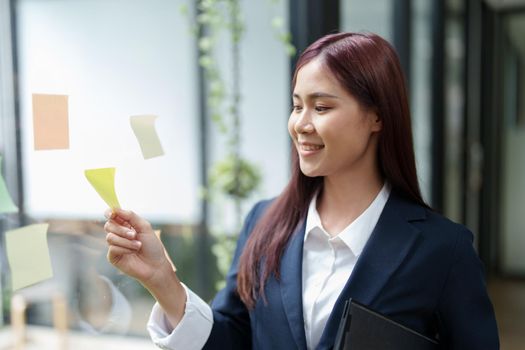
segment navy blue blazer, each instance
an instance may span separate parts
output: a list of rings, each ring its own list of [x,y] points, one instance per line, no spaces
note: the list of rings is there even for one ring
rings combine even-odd
[[[373,232],[356,264],[352,274],[341,293],[328,320],[317,349],[332,349],[345,300],[350,297],[407,326],[429,336],[438,334],[444,349],[479,350],[499,349],[498,332],[492,305],[486,291],[482,264],[472,246],[473,236],[466,228],[447,219],[432,211],[404,199],[392,192]],[[240,235],[231,269],[228,274],[226,287],[218,293],[212,304],[214,322],[211,334],[204,349],[306,349],[302,302],[302,259],[305,222],[300,225],[288,243],[281,261],[281,279],[270,277],[265,288],[267,304],[258,299],[254,310],[248,310],[236,294],[237,265],[245,243],[256,222],[271,202],[259,202],[248,215]]]

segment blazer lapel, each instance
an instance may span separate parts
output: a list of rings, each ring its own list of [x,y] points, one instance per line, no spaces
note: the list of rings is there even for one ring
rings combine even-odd
[[[304,329],[302,297],[302,262],[304,234],[306,223],[304,219],[292,236],[284,253],[281,259],[280,280],[281,294],[284,308],[293,337],[299,349],[306,349],[306,339]]]
[[[425,212],[423,208],[405,201],[400,198],[392,192],[388,201],[371,236],[358,260],[350,278],[341,293],[328,320],[319,344],[318,349],[331,349],[333,345],[342,313],[345,300],[352,298],[366,305],[370,305],[388,280],[409,253],[419,234],[419,230],[408,222],[425,218]]]

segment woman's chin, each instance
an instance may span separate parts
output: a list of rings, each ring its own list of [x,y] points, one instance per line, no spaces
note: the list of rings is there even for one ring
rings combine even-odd
[[[323,174],[317,169],[315,169],[311,167],[301,166],[301,171],[305,176],[310,177],[316,177],[323,176]]]

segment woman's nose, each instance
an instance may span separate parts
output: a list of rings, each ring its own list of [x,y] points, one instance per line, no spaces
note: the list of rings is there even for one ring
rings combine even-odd
[[[314,127],[306,111],[303,111],[297,119],[294,126],[294,129],[296,133],[301,134],[310,133],[314,131]]]

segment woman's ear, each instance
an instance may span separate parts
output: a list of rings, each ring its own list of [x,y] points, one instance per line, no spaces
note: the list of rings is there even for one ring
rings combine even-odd
[[[371,130],[374,132],[378,132],[382,130],[383,124],[381,119],[376,112],[377,111],[370,111],[370,115],[369,116],[372,124],[371,126]]]

